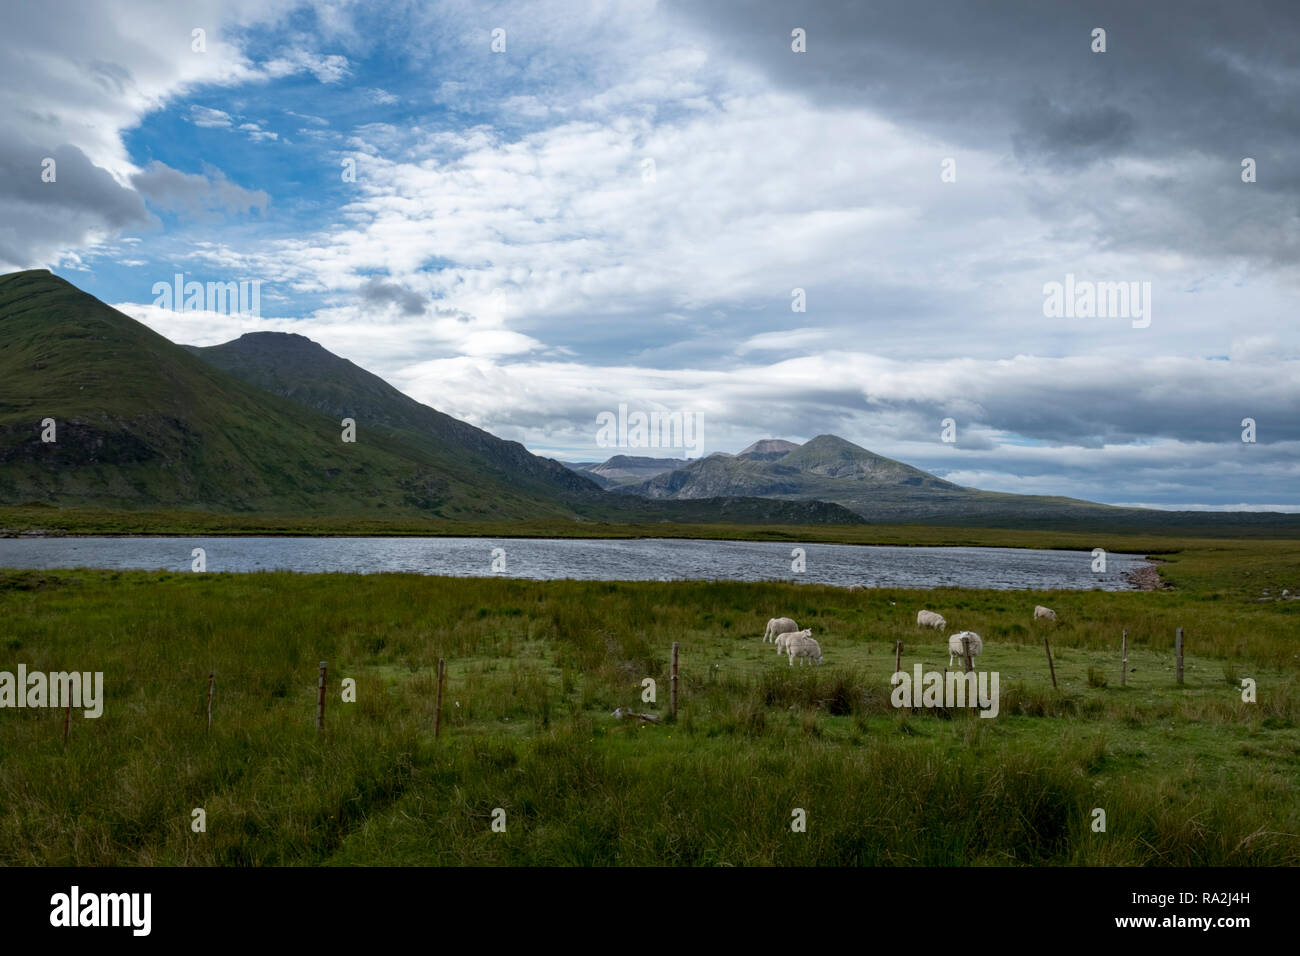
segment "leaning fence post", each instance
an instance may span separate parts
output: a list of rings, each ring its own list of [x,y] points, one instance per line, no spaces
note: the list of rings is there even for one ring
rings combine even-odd
[[[1184,681],[1184,646],[1183,627],[1178,627],[1176,633],[1176,675],[1178,684],[1182,685]]]
[[[970,673],[973,669],[970,652],[969,637],[961,637],[965,667],[964,673]]]
[[[676,718],[678,707],[678,668],[679,642],[673,642],[672,647],[671,679],[670,686],[670,714],[672,718]]]
[[[212,708],[214,687],[215,675],[215,671],[210,671],[209,678],[209,682],[207,698],[207,706],[206,710],[207,718],[207,730],[210,732],[212,724]]]
[[[318,699],[317,716],[316,723],[318,732],[324,729],[325,698],[326,688],[326,682],[327,662],[321,660],[319,667]]]
[[[1123,628],[1122,635],[1122,663],[1121,686],[1126,686],[1127,666],[1127,631]]]
[[[443,706],[443,696],[445,680],[445,672],[446,668],[445,659],[439,657],[438,666],[438,680],[436,698],[435,731],[435,739],[440,735],[440,730]]]
[[[65,715],[65,721],[63,735],[63,741],[65,745],[69,738],[70,726],[71,704],[70,696],[66,704]]]
[[[902,643],[900,639],[896,643],[896,661],[895,674],[901,671],[901,651]]]
[[[1054,668],[1048,637],[1045,634],[1044,639],[1044,644],[1049,665],[1049,668],[1054,689],[1057,689],[1057,683],[1055,675]]]

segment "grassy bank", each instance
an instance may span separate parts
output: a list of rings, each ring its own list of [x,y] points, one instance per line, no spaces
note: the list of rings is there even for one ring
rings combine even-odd
[[[957,864],[1292,865],[1300,863],[1300,741],[1300,602],[1256,600],[1249,588],[1294,574],[1295,551],[1240,542],[1218,552],[1183,545],[1165,571],[1179,587],[1157,592],[853,591],[801,584],[536,582],[387,575],[204,575],[96,572],[2,572],[0,670],[103,670],[106,700],[103,718],[74,716],[69,744],[63,745],[61,712],[0,709],[0,862],[8,864]],[[896,710],[889,699],[895,640],[904,641],[903,665],[940,669],[948,660],[942,637],[915,629],[915,610],[925,605],[986,638],[978,669],[1000,672],[1001,714],[992,720],[962,712]],[[790,614],[822,640],[826,665],[792,669],[759,639],[767,617]],[[645,726],[609,717],[614,707],[666,711],[669,647],[681,642],[681,711],[677,723]],[[436,660],[450,661],[442,738],[432,739]],[[314,731],[317,661],[330,661],[326,734]],[[1172,640],[1178,625],[1187,632],[1186,685],[1174,683]],[[208,671],[218,674],[213,730],[205,733],[203,713]],[[1035,602],[1054,606],[1062,621],[1046,628],[1029,620]],[[1120,688],[1119,629],[1129,630],[1131,671]],[[1050,633],[1060,690],[1052,690],[1041,643]],[[357,703],[340,701],[341,678],[357,680]],[[1258,702],[1241,701],[1241,678],[1258,681]],[[658,681],[658,703],[641,702],[643,678]],[[192,808],[207,810],[208,832],[191,832]],[[807,811],[807,833],[791,832],[793,809]],[[1106,810],[1107,832],[1092,832],[1093,809]],[[490,830],[494,808],[506,811],[506,832]]]
[[[34,533],[49,535],[105,535],[418,536],[636,538],[655,537],[872,544],[1004,546],[1090,550],[1094,547],[1152,553],[1174,551],[1193,541],[1211,546],[1236,542],[1272,542],[1282,545],[1300,540],[1300,529],[1281,521],[1272,525],[1252,520],[1250,524],[1216,526],[1203,522],[1189,526],[1111,527],[1095,530],[1046,530],[1027,527],[993,528],[928,524],[818,524],[786,525],[771,523],[642,521],[614,522],[560,518],[498,521],[409,518],[381,519],[346,514],[326,517],[167,510],[149,511],[34,506],[0,506],[0,537]]]

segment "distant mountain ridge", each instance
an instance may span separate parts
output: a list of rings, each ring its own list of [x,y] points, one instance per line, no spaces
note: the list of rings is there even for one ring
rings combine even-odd
[[[735,455],[719,453],[693,460],[617,455],[605,462],[566,466],[419,403],[374,375],[297,334],[253,333],[214,347],[179,346],[43,269],[0,276],[0,505],[45,505],[115,509],[167,509],[276,515],[513,520],[794,524],[886,522],[1064,530],[1234,529],[1300,533],[1300,515],[1182,512],[1118,508],[1070,498],[1005,494],[963,487],[828,434],[803,444],[764,438]],[[357,442],[341,441],[343,418],[356,420]]]
[[[1118,507],[1058,496],[1033,496],[987,491],[961,486],[914,467],[877,454],[834,435],[820,435],[802,445],[768,438],[754,443],[738,454],[716,453],[639,482],[627,482],[612,491],[659,500],[686,500],[731,495],[798,501],[815,500],[837,503],[869,522],[942,524],[946,525],[1090,530],[1097,528],[1219,526],[1261,527],[1277,520],[1300,529],[1300,519],[1279,515],[1235,516]]]
[[[117,509],[170,509],[279,515],[519,520],[555,519],[627,522],[854,523],[861,519],[836,504],[723,496],[716,500],[657,502],[608,494],[580,473],[414,401],[381,379],[302,336],[288,333],[252,333],[213,348],[179,346],[44,269],[0,276],[0,505],[45,505]],[[356,421],[356,442],[342,441],[342,421]],[[53,441],[41,440],[50,419]]]
[[[609,488],[646,479],[662,473],[688,465],[689,459],[670,459],[623,455],[614,456],[603,462],[589,463],[564,463],[568,467],[590,478],[605,488]]]

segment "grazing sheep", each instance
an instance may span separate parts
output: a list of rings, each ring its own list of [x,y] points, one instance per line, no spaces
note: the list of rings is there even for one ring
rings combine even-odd
[[[969,648],[972,658],[982,653],[982,641],[979,635],[971,631],[963,631],[955,633],[949,637],[948,644],[950,652],[950,667],[953,666],[954,660],[959,657],[964,660],[964,651],[961,638],[967,638],[969,642]]]
[[[942,630],[946,628],[946,621],[942,616],[934,612],[922,609],[917,615],[917,625],[933,627]]]
[[[819,664],[823,662],[822,653],[818,642],[809,636],[810,630],[787,635],[785,646],[791,667],[796,657],[804,657]]]
[[[802,631],[785,632],[776,636],[775,641],[776,650],[778,654],[785,652],[791,639],[797,637],[811,637],[812,632],[810,628]]]
[[[763,640],[765,642],[775,639],[779,634],[790,632],[798,631],[799,628],[795,621],[789,618],[782,617],[770,619],[767,625]]]
[[[1040,605],[1035,607],[1033,615],[1035,620],[1044,619],[1055,621],[1057,620],[1056,613],[1051,609]]]

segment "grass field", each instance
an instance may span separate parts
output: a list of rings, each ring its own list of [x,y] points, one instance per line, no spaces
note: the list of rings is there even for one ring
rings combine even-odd
[[[838,524],[786,525],[770,522],[718,522],[715,515],[701,511],[699,521],[612,521],[548,518],[517,520],[486,520],[364,517],[346,512],[317,516],[206,512],[194,510],[130,510],[29,505],[0,507],[0,536],[28,533],[81,535],[434,536],[630,538],[649,537],[791,541],[868,544],[1010,546],[1045,548],[1126,550],[1157,554],[1194,547],[1238,547],[1244,542],[1270,542],[1285,549],[1296,544],[1300,531],[1286,524],[1294,515],[1246,515],[1240,524],[1215,526],[1201,520],[1193,529],[1158,525],[1089,527],[1082,529],[992,528],[927,524]],[[1278,517],[1274,525],[1257,520]]]
[[[69,743],[62,743],[62,712],[0,709],[0,864],[640,864],[645,865],[882,864],[1294,865],[1300,863],[1300,602],[1257,599],[1300,587],[1300,542],[1171,542],[1163,574],[1175,587],[1154,592],[856,591],[802,584],[537,582],[388,575],[202,574],[0,571],[0,669],[104,671],[106,704],[101,719],[73,717]],[[889,699],[895,640],[903,640],[903,667],[947,665],[943,637],[914,627],[919,606],[943,612],[952,629],[975,629],[986,641],[976,668],[1000,673],[1000,716],[895,708]],[[768,616],[791,615],[822,641],[825,666],[791,668],[759,639]],[[616,706],[667,713],[669,647],[681,642],[681,705],[677,722],[643,726],[609,716]],[[437,658],[450,662],[442,737],[433,739]],[[325,734],[314,729],[318,661],[330,662]],[[1174,682],[1174,629],[1187,630],[1186,685]],[[209,669],[217,673],[213,731],[205,732],[204,703]],[[1057,609],[1059,625],[1034,625],[1029,616],[1035,602]],[[1120,688],[1120,629],[1130,639],[1128,686]],[[1060,689],[1053,691],[1041,642],[1050,634]],[[642,703],[642,678],[657,680],[658,702]],[[341,702],[341,679],[356,679],[357,702]],[[1257,702],[1242,702],[1241,678],[1257,681]],[[207,832],[191,831],[191,810],[206,810]],[[794,809],[806,811],[807,832],[791,831]],[[505,810],[506,832],[491,830],[494,809]],[[1095,808],[1106,811],[1106,832],[1092,831]]]

